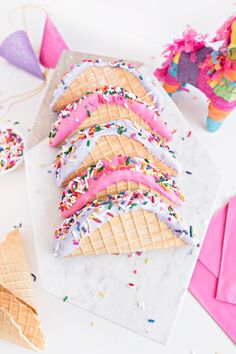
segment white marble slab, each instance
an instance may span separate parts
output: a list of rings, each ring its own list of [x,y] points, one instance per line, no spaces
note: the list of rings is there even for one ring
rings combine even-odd
[[[37,254],[42,285],[46,291],[62,299],[68,295],[68,301],[84,309],[92,312],[139,334],[163,344],[168,342],[177,320],[198,254],[199,249],[192,250],[189,246],[181,249],[158,250],[128,257],[127,255],[115,256],[107,255],[92,257],[82,257],[70,259],[58,259],[53,257],[51,253],[52,230],[62,222],[58,207],[61,191],[55,186],[53,177],[49,172],[56,150],[49,148],[47,138],[27,152],[26,159],[26,167],[36,250]],[[185,170],[191,171],[192,175],[184,173],[177,178],[177,182],[185,193],[186,199],[184,206],[179,209],[189,224],[193,225],[198,234],[200,243],[203,240],[216,198],[220,182],[219,174],[207,153],[193,134],[188,138],[189,126],[172,101],[159,84],[155,82],[163,93],[165,109],[163,114],[171,129],[178,129],[172,145],[178,151],[179,159]],[[147,68],[141,67],[142,74],[149,73]],[[126,285],[130,282],[134,283],[136,287],[130,288]],[[149,323],[147,319],[154,319],[155,323]],[[138,307],[138,303],[143,304],[143,308]],[[147,257],[150,261],[144,264]],[[137,269],[137,274],[132,273]]]

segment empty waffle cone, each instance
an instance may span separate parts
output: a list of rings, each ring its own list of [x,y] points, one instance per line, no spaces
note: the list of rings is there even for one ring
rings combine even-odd
[[[9,313],[1,308],[0,309],[0,338],[2,339],[29,349],[33,349],[29,342],[24,338],[21,331],[20,326],[15,323]]]
[[[67,178],[64,179],[62,186],[66,186],[69,182],[71,180],[84,171],[90,166],[97,163],[98,161],[103,159],[110,160],[116,156],[121,155],[134,156],[141,157],[148,160],[156,167],[162,171],[172,176],[177,174],[175,169],[169,166],[163,161],[157,160],[142,143],[138,141],[128,137],[124,135],[112,135],[108,136],[104,136],[100,137],[96,144],[90,152],[85,161],[80,165],[78,169],[69,174]],[[67,168],[67,166],[64,167]]]
[[[4,241],[0,243],[0,284],[10,291],[17,297],[22,300],[26,303],[36,312],[37,312],[35,304],[34,295],[32,284],[32,279],[30,274],[29,267],[23,246],[20,236],[19,229],[16,229],[7,235]]]
[[[94,232],[80,240],[79,247],[70,256],[87,256],[103,254],[104,253],[117,254],[151,250],[172,247],[181,247],[185,245],[184,241],[178,238],[170,228],[163,222],[158,219],[156,215],[144,210],[137,211],[121,214],[116,216],[110,221],[103,224]]]
[[[153,104],[153,100],[148,94],[145,88],[142,86],[141,81],[128,71],[121,68],[115,68],[110,66],[98,67],[93,66],[86,69],[81,73],[77,76],[70,86],[66,89],[62,96],[57,100],[53,106],[53,110],[58,112],[65,108],[67,104],[71,103],[80,98],[88,92],[93,91],[97,89],[106,85],[119,86],[134,93],[144,101],[150,104]]]
[[[19,229],[16,229],[7,235],[5,241],[0,243],[0,338],[35,350],[42,350],[45,346],[45,338],[39,326],[40,324],[35,303],[32,282],[28,264],[24,250],[20,237]]]
[[[6,289],[0,285],[0,338],[25,347],[30,349],[39,350],[43,350],[45,347],[45,338],[40,328],[40,323],[37,315],[32,309]]]

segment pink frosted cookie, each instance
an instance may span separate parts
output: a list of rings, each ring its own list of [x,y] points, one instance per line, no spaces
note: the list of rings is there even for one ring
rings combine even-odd
[[[71,181],[69,183],[62,196],[60,207],[63,217],[68,217],[85,206],[90,201],[100,192],[106,190],[109,186],[114,185],[122,181],[140,184],[158,192],[161,194],[172,203],[181,205],[184,200],[184,196],[179,190],[175,183],[175,181],[170,178],[169,175],[162,172],[153,165],[145,161],[145,159],[141,158],[126,156],[116,156],[111,162],[104,160],[99,162],[95,165],[91,166],[84,174],[78,176]]]
[[[78,130],[82,125],[86,127],[86,119],[90,118],[89,123],[98,124],[104,120],[115,119],[128,119],[137,121],[160,135],[164,140],[169,141],[172,137],[171,131],[159,116],[158,109],[153,105],[148,104],[131,92],[119,87],[106,86],[101,89],[98,89],[85,95],[80,99],[69,105],[59,114],[57,121],[53,123],[49,136],[49,144],[52,146],[56,146],[61,143],[76,130]],[[120,108],[113,111],[110,105],[118,105]],[[101,113],[97,110],[102,110]]]
[[[93,164],[96,164],[98,160],[106,159],[110,159],[117,155],[124,154],[134,156],[141,156],[147,160],[151,161],[156,167],[172,175],[180,173],[182,169],[176,157],[176,153],[167,145],[163,143],[159,136],[155,136],[145,130],[137,124],[128,120],[117,120],[115,121],[109,121],[104,124],[95,124],[86,129],[81,130],[74,135],[61,149],[58,153],[54,161],[53,167],[55,171],[57,186],[65,186],[72,179]]]

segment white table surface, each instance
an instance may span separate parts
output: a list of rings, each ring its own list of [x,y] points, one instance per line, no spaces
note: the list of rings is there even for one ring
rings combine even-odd
[[[183,0],[177,2],[150,0],[145,0],[145,6],[137,1],[86,0],[48,1],[31,1],[47,9],[69,45],[73,49],[145,61],[151,68],[155,68],[160,52],[160,43],[170,42],[174,36],[180,34],[186,24],[190,23],[201,32],[208,32],[212,34],[232,10],[234,1],[225,0],[221,3],[209,0],[194,2]],[[37,280],[35,284],[38,305],[42,322],[48,341],[46,354],[78,353],[91,354],[121,353],[134,354],[148,353],[169,354],[193,354],[235,354],[235,346],[192,296],[188,293],[174,334],[168,346],[164,347],[59,300],[45,293]],[[184,115],[222,173],[222,188],[217,202],[216,209],[224,204],[228,197],[236,192],[236,168],[234,154],[236,150],[235,128],[236,112],[226,121],[220,131],[212,135],[204,131],[206,108],[205,99],[200,95],[192,91],[189,95],[180,92],[174,99]],[[30,262],[31,271],[38,275],[34,249],[24,167],[23,165],[13,173],[0,179],[0,239],[15,225],[22,223],[22,233]],[[37,86],[39,81],[0,60],[0,100],[13,94],[24,92]],[[0,124],[9,120],[20,123],[15,127],[27,136],[35,118],[45,92],[40,94],[24,102],[15,105],[4,119],[0,119]],[[11,10],[28,2],[11,0],[0,3],[0,41],[14,29],[10,23],[8,15]],[[40,12],[32,9],[27,12],[30,36],[37,50],[40,39],[40,30],[43,24]],[[15,353],[22,354],[29,351],[5,342],[0,342],[0,353],[9,354]],[[20,25],[20,11],[13,16],[14,23]],[[4,113],[7,104],[0,111],[0,115]],[[96,326],[90,326],[94,320]],[[197,95],[197,99],[192,98]]]

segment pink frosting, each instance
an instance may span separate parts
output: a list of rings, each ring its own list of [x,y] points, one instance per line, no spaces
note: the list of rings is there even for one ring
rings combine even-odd
[[[181,198],[177,193],[172,190],[171,192],[163,188],[160,184],[156,182],[156,178],[154,176],[143,174],[145,173],[124,169],[119,170],[115,170],[108,174],[104,174],[100,179],[95,181],[93,177],[88,179],[88,191],[81,195],[77,198],[75,203],[68,209],[62,209],[62,216],[66,218],[72,215],[77,211],[84,207],[95,195],[102,191],[111,185],[117,183],[121,181],[130,181],[142,184],[160,193],[165,197],[175,204],[180,205],[184,204]],[[65,190],[65,194],[69,188],[69,184]]]
[[[139,115],[150,127],[150,128],[158,133],[162,137],[169,142],[173,138],[170,130],[167,126],[157,115],[154,111],[148,108],[141,102],[129,99],[124,98],[123,96],[115,95],[105,95],[109,98],[109,102],[104,98],[102,94],[96,92],[92,94],[85,97],[86,98],[79,103],[76,108],[72,109],[69,115],[61,120],[60,124],[57,128],[58,130],[56,136],[50,139],[50,146],[56,146],[60,143],[69,135],[81,125],[88,116],[88,111],[92,113],[97,110],[98,106],[102,104],[107,104],[119,105],[124,106],[124,104],[135,113]]]

